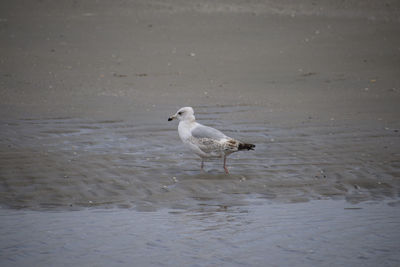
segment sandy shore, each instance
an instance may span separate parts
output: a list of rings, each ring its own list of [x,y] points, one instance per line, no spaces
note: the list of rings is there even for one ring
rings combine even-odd
[[[265,266],[266,262],[276,266],[399,266],[398,212],[400,191],[400,1],[311,1],[227,1],[190,0],[112,1],[99,0],[71,1],[18,1],[0,1],[0,252],[0,266],[34,265],[131,266],[133,262],[145,266]],[[230,136],[256,144],[256,151],[234,154],[227,160],[231,175],[225,175],[220,160],[206,162],[205,172],[201,172],[199,159],[184,149],[177,135],[177,123],[167,121],[168,116],[182,106],[193,106],[199,121],[223,131]]]
[[[0,10],[0,36],[3,44],[0,53],[0,115],[2,119],[2,174],[5,190],[19,192],[18,184],[14,189],[14,176],[25,179],[26,184],[51,184],[58,196],[47,202],[61,204],[67,201],[54,177],[76,177],[85,204],[88,199],[86,184],[81,184],[82,177],[87,177],[89,184],[105,185],[111,175],[119,181],[140,177],[139,184],[151,177],[162,182],[166,177],[179,175],[189,159],[191,170],[197,170],[197,160],[189,154],[180,155],[175,148],[181,144],[176,135],[176,125],[165,120],[181,106],[193,106],[202,122],[230,132],[234,136],[256,143],[259,150],[242,158],[241,164],[252,168],[256,179],[250,193],[256,192],[266,177],[280,182],[282,175],[294,183],[293,172],[306,184],[322,170],[331,170],[332,184],[338,179],[346,184],[339,194],[349,194],[345,186],[358,187],[371,179],[380,185],[385,178],[395,193],[399,187],[396,177],[399,173],[400,49],[399,5],[394,1],[377,2],[353,1],[337,4],[333,1],[324,1],[318,5],[309,0],[294,5],[287,1],[250,2],[244,5],[240,2],[134,1],[130,2],[86,1],[63,2],[41,1],[3,1]],[[71,160],[70,155],[88,154],[88,158],[77,160],[78,165],[65,165]],[[126,173],[108,173],[112,166],[119,167],[127,163]],[[9,193],[3,200],[9,204],[16,200],[18,195]],[[37,202],[46,201],[47,194],[38,194]],[[100,183],[94,174],[100,170],[102,179]],[[274,165],[281,175],[273,174]],[[161,186],[156,182],[150,191]],[[123,161],[124,153],[132,157]],[[157,159],[158,163],[142,159]],[[135,197],[142,193],[128,193]],[[273,192],[279,198],[282,192]]]
[[[256,192],[266,177],[273,180],[271,186],[283,176],[296,183],[291,175],[295,172],[305,186],[322,170],[331,170],[332,182],[346,183],[339,194],[348,194],[347,185],[356,188],[367,181],[385,178],[396,193],[399,184],[395,177],[399,174],[400,52],[399,6],[396,2],[354,1],[337,4],[333,1],[324,1],[318,4],[308,1],[293,5],[288,1],[250,2],[244,5],[240,2],[136,1],[129,2],[87,1],[62,2],[42,1],[3,1],[0,10],[0,36],[3,41],[0,53],[0,115],[2,119],[2,175],[6,192],[21,191],[14,183],[14,176],[25,179],[26,184],[48,184],[59,193],[47,202],[47,194],[37,194],[37,201],[61,204],[71,199],[62,196],[64,190],[75,193],[54,183],[54,176],[75,177],[84,199],[71,201],[87,203],[88,199],[86,184],[81,184],[82,176],[87,178],[88,182],[106,186],[110,175],[119,181],[140,177],[140,183],[154,176],[150,191],[157,189],[165,178],[179,175],[189,159],[191,170],[197,170],[197,161],[191,154],[178,154],[180,142],[176,135],[176,125],[165,120],[181,106],[193,106],[202,122],[227,131],[234,136],[256,143],[259,150],[241,159],[241,164],[253,170],[256,179],[250,193]],[[88,154],[88,158],[78,160],[78,165],[65,165],[71,160],[70,155]],[[109,173],[111,166],[119,167],[128,163],[125,173]],[[18,198],[10,193],[2,200],[9,204]],[[100,170],[102,179],[100,183],[94,174]],[[125,159],[119,153],[130,154],[133,158]],[[237,184],[228,183],[224,186],[236,188]],[[142,159],[160,159],[158,163]],[[129,196],[140,196],[127,190]],[[274,166],[279,170],[279,175],[273,172]],[[279,198],[282,192],[273,192]]]
[[[54,2],[48,1],[2,1],[0,15],[0,36],[2,40],[0,55],[0,114],[2,118],[43,118],[66,117],[125,118],[155,121],[183,105],[199,106],[206,105],[249,105],[262,107],[256,119],[263,122],[296,124],[310,118],[324,122],[332,120],[388,126],[397,122],[400,109],[399,59],[400,55],[399,5],[394,1],[375,2],[371,1],[350,1],[340,4],[330,1],[314,4],[311,0],[294,5],[289,1],[268,1],[264,3],[253,1],[245,5],[239,1],[231,2],[146,1],[120,2],[94,1]]]

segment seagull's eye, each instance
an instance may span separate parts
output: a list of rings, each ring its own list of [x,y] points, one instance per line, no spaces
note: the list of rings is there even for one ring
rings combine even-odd
[[[182,115],[184,113],[182,112],[178,112],[178,115]]]

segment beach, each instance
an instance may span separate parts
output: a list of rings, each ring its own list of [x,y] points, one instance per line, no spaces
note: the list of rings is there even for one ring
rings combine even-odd
[[[267,261],[273,266],[398,266],[400,259],[397,252],[400,244],[395,233],[399,226],[400,157],[400,5],[395,1],[302,1],[295,3],[288,1],[175,1],[1,1],[0,10],[0,210],[1,221],[0,262],[2,266],[66,266],[70,264],[84,266],[131,266],[135,263],[142,266],[264,266]],[[177,123],[166,120],[182,106],[193,106],[198,122],[218,129],[230,136],[256,145],[256,151],[235,153],[227,159],[230,175],[224,175],[221,159],[206,161],[205,172],[200,171],[200,160],[182,145],[177,132]],[[101,235],[104,243],[109,240],[112,247],[104,247],[95,235]],[[104,235],[109,227],[115,235]],[[77,238],[89,231],[87,239]]]

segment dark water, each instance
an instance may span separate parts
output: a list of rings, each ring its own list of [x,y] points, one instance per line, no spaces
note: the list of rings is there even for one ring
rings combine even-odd
[[[304,203],[286,204],[281,203],[267,204],[262,200],[249,200],[249,205],[224,208],[207,206],[192,211],[176,209],[162,209],[155,212],[139,212],[129,209],[92,209],[64,212],[0,210],[0,262],[1,266],[399,266],[400,226],[399,202],[365,202],[357,204],[350,204],[343,201],[321,200]]]
[[[76,118],[63,118],[15,120],[2,120],[0,136],[0,175],[1,233],[0,262],[2,266],[108,266],[112,265],[131,266],[157,265],[164,266],[264,266],[268,263],[272,266],[398,266],[400,262],[399,210],[400,164],[399,131],[395,128],[329,122],[317,123],[310,118],[295,126],[272,127],[245,113],[255,107],[205,107],[197,113],[202,123],[219,128],[228,135],[257,145],[255,151],[232,154],[228,161],[231,175],[224,175],[221,160],[206,162],[206,173],[200,172],[200,161],[196,156],[185,150],[177,135],[176,125],[166,122],[167,114],[161,114],[158,120],[99,120]]]

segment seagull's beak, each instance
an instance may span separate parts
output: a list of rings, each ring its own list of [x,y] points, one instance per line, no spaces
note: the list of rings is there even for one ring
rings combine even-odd
[[[169,117],[168,120],[169,121],[171,121],[176,118],[176,115],[173,115]]]

